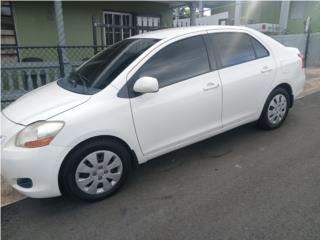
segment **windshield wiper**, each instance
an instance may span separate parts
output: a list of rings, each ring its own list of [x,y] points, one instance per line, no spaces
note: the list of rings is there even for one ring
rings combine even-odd
[[[88,92],[88,82],[89,80],[84,76],[78,72],[74,70],[72,70],[71,74],[75,75],[77,77],[71,79],[69,76],[68,80],[74,85],[75,88],[77,84],[78,86],[79,79],[82,84],[81,84],[83,87],[85,92]]]

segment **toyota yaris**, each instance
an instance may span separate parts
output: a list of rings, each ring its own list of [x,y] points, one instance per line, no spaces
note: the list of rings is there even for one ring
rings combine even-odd
[[[276,129],[283,123],[296,98],[303,90],[305,79],[302,56],[297,49],[284,46],[267,36],[254,30],[243,27],[211,26],[180,28],[157,31],[135,36],[116,43],[85,62],[66,77],[39,88],[25,95],[3,110],[2,115],[2,175],[18,191],[28,196],[37,198],[57,196],[61,194],[68,194],[84,200],[98,200],[111,195],[123,184],[133,164],[140,164],[160,155],[213,136],[249,122],[257,121],[263,129]]]

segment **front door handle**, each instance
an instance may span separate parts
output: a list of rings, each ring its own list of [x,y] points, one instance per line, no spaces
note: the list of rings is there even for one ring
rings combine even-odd
[[[261,73],[266,73],[272,71],[272,69],[266,66],[265,66],[261,69]]]
[[[208,83],[207,83],[206,87],[203,88],[204,91],[208,91],[216,88],[219,87],[219,83],[210,82]]]

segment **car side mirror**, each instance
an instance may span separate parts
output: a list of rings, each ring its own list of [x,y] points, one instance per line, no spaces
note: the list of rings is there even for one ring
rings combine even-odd
[[[144,76],[144,77],[139,78],[135,83],[133,87],[133,90],[138,93],[153,93],[158,91],[159,90],[159,86],[158,81],[156,78]]]

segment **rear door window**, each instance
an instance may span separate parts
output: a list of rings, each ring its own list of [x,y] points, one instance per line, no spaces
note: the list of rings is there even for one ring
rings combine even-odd
[[[213,33],[209,34],[209,40],[214,47],[218,56],[220,60],[221,67],[227,67],[238,64],[254,60],[256,59],[255,52],[252,44],[248,35],[244,33],[230,32],[224,32],[222,33]]]
[[[268,51],[259,41],[252,37],[250,37],[255,53],[257,58],[262,58],[268,56],[269,56],[269,52]]]

